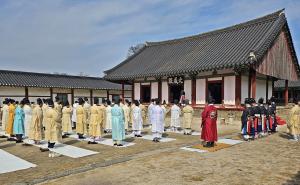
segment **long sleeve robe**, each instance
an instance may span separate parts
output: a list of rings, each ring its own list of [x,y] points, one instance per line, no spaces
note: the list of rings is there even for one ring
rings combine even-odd
[[[151,104],[148,106],[148,123],[149,125],[153,123],[151,123],[152,119],[152,110],[154,106],[155,105]]]
[[[142,109],[143,117],[142,115],[143,121],[143,125],[146,125],[147,123],[147,118],[146,120],[147,116],[147,108],[142,104],[140,104],[139,107],[140,108]]]
[[[218,140],[217,133],[217,118],[218,114],[217,113],[217,109],[212,105],[207,106],[202,113],[202,122],[201,126],[202,128],[201,139],[203,139],[205,141],[211,142],[216,141]],[[215,118],[212,118],[213,117]]]
[[[46,115],[45,117],[46,113],[46,112],[49,107],[47,104],[43,104],[42,108],[43,116],[43,123],[42,121],[43,127],[45,125],[46,121]]]
[[[152,126],[151,130],[152,132],[163,133],[164,131],[164,125],[163,127],[164,119],[164,112],[163,108],[157,105],[155,106],[154,106],[151,113],[152,113],[151,120]]]
[[[173,105],[171,109],[171,127],[180,127],[180,122],[181,110],[177,105]]]
[[[12,104],[10,104],[9,109],[9,114],[8,121],[7,125],[6,134],[14,135],[13,130],[13,125],[15,114],[15,109],[16,109],[14,105]]]
[[[193,122],[194,111],[192,107],[188,105],[187,106],[183,108],[183,113],[184,111],[183,118],[183,123],[184,123],[183,127],[187,129],[192,128],[192,120]]]
[[[104,133],[103,132],[103,125],[104,125],[102,109],[98,106],[94,104],[91,108],[90,110],[91,114],[90,122],[89,127],[89,135],[96,137],[102,137]]]
[[[112,129],[112,125],[111,114],[111,110],[112,108],[109,104],[106,108],[106,127],[104,128],[108,129]]]
[[[57,111],[57,114],[58,112],[60,119],[61,117],[61,106],[56,102],[55,101],[53,110]]]
[[[62,131],[66,133],[68,132],[72,132],[72,123],[71,119],[73,112],[73,108],[71,106],[68,108],[65,106],[62,111]]]
[[[85,103],[83,107],[87,110],[87,121],[88,125],[90,121],[91,111],[90,113],[91,105],[89,103]]]
[[[32,113],[33,109],[28,105],[26,105],[24,106],[25,120],[24,125],[25,133],[24,135],[28,137],[29,135],[30,125],[32,117]]]
[[[45,120],[43,118],[43,111],[41,110],[39,105],[38,105],[33,109],[32,114],[32,118],[31,120],[29,134],[28,139],[39,141],[43,139],[43,122],[41,121]]]
[[[298,105],[295,105],[290,111],[288,115],[288,117],[287,132],[288,132],[293,135],[298,135],[300,134],[299,130],[300,118],[299,119],[300,110]]]
[[[73,109],[72,122],[76,122],[76,109],[79,105],[80,104],[77,103],[73,104]]]
[[[2,119],[2,130],[5,131],[6,131],[8,121],[9,113],[9,107],[6,103],[3,108]]]
[[[132,123],[133,119],[133,110],[136,106],[134,103],[132,106],[131,104],[130,111],[130,123]]]
[[[51,108],[49,108],[46,112],[46,116],[45,133],[45,139],[46,141],[51,143],[56,142],[62,139],[61,122],[61,118],[57,111]]]
[[[132,130],[136,130],[140,131],[143,130],[143,114],[142,109],[136,106],[133,110],[133,115]]]
[[[125,124],[125,129],[128,129],[128,127],[130,116],[130,111],[129,113],[130,109],[128,109],[127,103],[126,106],[125,104],[122,108],[124,112]]]
[[[23,110],[19,105],[15,110],[15,114],[13,126],[13,133],[16,134],[24,134],[25,130],[24,131],[24,126],[25,114]]]
[[[122,140],[126,138],[125,135],[125,131],[124,124],[125,126],[124,116],[124,112],[122,108],[117,105],[114,105],[114,106],[111,110],[112,129],[112,139],[116,141],[118,140]]]
[[[81,134],[87,134],[87,123],[86,112],[84,108],[80,105],[76,108],[76,133]]]

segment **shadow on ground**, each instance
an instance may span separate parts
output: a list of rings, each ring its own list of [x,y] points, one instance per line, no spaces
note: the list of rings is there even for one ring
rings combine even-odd
[[[289,185],[300,184],[300,171],[297,171],[299,172],[292,177],[291,176],[291,180],[289,180],[285,183],[282,184],[285,185]]]

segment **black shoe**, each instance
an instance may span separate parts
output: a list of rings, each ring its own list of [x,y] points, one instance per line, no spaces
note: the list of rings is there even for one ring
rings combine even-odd
[[[124,146],[122,144],[118,144],[120,145],[116,145],[119,146]]]
[[[94,142],[89,141],[88,144],[99,144],[97,142],[93,141]]]
[[[211,148],[211,146],[210,142],[207,142],[205,146],[204,144],[203,147],[210,148]]]
[[[191,133],[187,133],[187,135],[191,135]]]
[[[185,135],[186,135],[185,131],[184,134]]]
[[[163,130],[166,131],[166,129]]]
[[[140,135],[136,135],[136,137],[143,137]]]
[[[8,138],[8,136],[3,135],[1,136],[0,137],[1,138]]]
[[[104,132],[104,133],[108,133],[105,129]]]
[[[135,136],[136,137],[137,137],[136,133]]]
[[[24,141],[20,140],[17,140],[16,143],[22,143]]]
[[[72,135],[68,133],[67,133],[66,135]]]
[[[61,137],[63,138],[68,138],[68,136],[66,134]]]
[[[209,142],[211,143],[211,147],[214,147],[214,142]]]
[[[16,141],[16,139],[12,138],[8,138],[7,141]]]
[[[114,146],[118,145],[116,144],[115,142]]]
[[[80,134],[78,137],[80,139],[85,139],[85,137],[82,137],[84,136]]]
[[[160,142],[158,138],[156,138],[155,142]]]
[[[153,138],[153,142],[156,142],[156,138]]]
[[[49,149],[47,148],[40,148],[41,153],[42,152],[49,151]]]

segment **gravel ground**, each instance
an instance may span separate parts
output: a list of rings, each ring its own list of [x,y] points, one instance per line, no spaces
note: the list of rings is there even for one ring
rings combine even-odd
[[[90,171],[64,177],[47,181],[42,184],[102,184],[201,184],[300,184],[300,176],[299,169],[300,155],[299,150],[300,142],[292,142],[288,140],[289,136],[285,133],[286,126],[280,126],[279,132],[270,136],[254,141],[246,142],[214,152],[201,153],[182,150],[179,149],[155,155],[105,167],[95,169]]]
[[[86,167],[86,169],[91,169],[90,166],[94,164],[112,160],[119,160],[121,161],[127,157],[137,156],[140,154],[148,153],[153,151],[158,153],[162,150],[183,145],[200,141],[200,136],[189,136],[181,134],[165,132],[162,136],[178,139],[174,141],[163,143],[155,143],[151,141],[137,138],[127,138],[125,141],[137,143],[136,145],[123,148],[118,148],[101,144],[95,145],[88,145],[86,141],[77,141],[73,138],[63,139],[62,144],[63,143],[99,152],[99,154],[75,159],[64,156],[57,158],[48,158],[48,152],[41,153],[38,147],[33,146],[31,147],[24,147],[20,144],[6,141],[6,139],[0,139],[0,148],[14,155],[37,165],[37,167],[3,174],[0,174],[1,184],[8,184],[20,182],[28,182],[35,179],[42,178],[46,176],[62,173],[70,170],[74,170]],[[170,151],[167,153],[157,155],[162,157],[153,156],[155,160],[169,156],[170,157],[175,159],[170,162],[168,158],[163,162],[166,166],[180,163],[181,165],[186,162],[180,162],[181,158],[177,157],[182,155],[199,159],[199,153],[179,150],[175,151]],[[240,123],[236,122],[235,125],[218,125],[218,136],[220,137],[240,132]],[[135,163],[140,160],[152,161],[152,157],[144,157],[146,158],[136,159],[124,163],[103,168],[97,168],[96,171],[100,171],[104,169],[109,169],[112,167],[120,165],[127,165],[131,163]],[[199,132],[201,131],[200,127],[201,119],[195,118],[193,123],[194,129]],[[145,166],[139,163],[138,168],[147,169],[145,172],[147,174],[149,170],[145,162]],[[141,171],[136,171],[136,167],[126,168],[126,170],[131,173],[134,171],[143,173]],[[110,184],[111,178],[116,176],[115,175],[110,177],[106,175],[104,179],[106,178]],[[147,129],[142,132],[145,134],[151,134],[151,130]],[[166,126],[170,125],[170,119],[166,118]],[[104,137],[111,138],[110,133]],[[185,169],[180,173],[187,173]],[[172,176],[170,177],[166,177],[166,179],[173,178]],[[169,169],[169,171],[173,171],[175,169]],[[159,173],[163,172],[158,169]],[[158,171],[153,167],[154,171]]]

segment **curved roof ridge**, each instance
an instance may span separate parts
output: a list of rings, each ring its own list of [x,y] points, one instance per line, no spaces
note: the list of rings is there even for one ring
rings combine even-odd
[[[195,39],[196,38],[204,37],[208,35],[212,35],[220,33],[227,31],[231,31],[239,28],[249,26],[249,25],[258,24],[267,20],[278,18],[282,12],[284,12],[285,9],[281,9],[281,10],[275,12],[252,20],[240,23],[227,27],[215,30],[202,33],[190,36],[183,37],[179,38],[161,41],[150,42],[146,42],[146,46],[153,46],[163,44],[168,44],[182,41]]]

